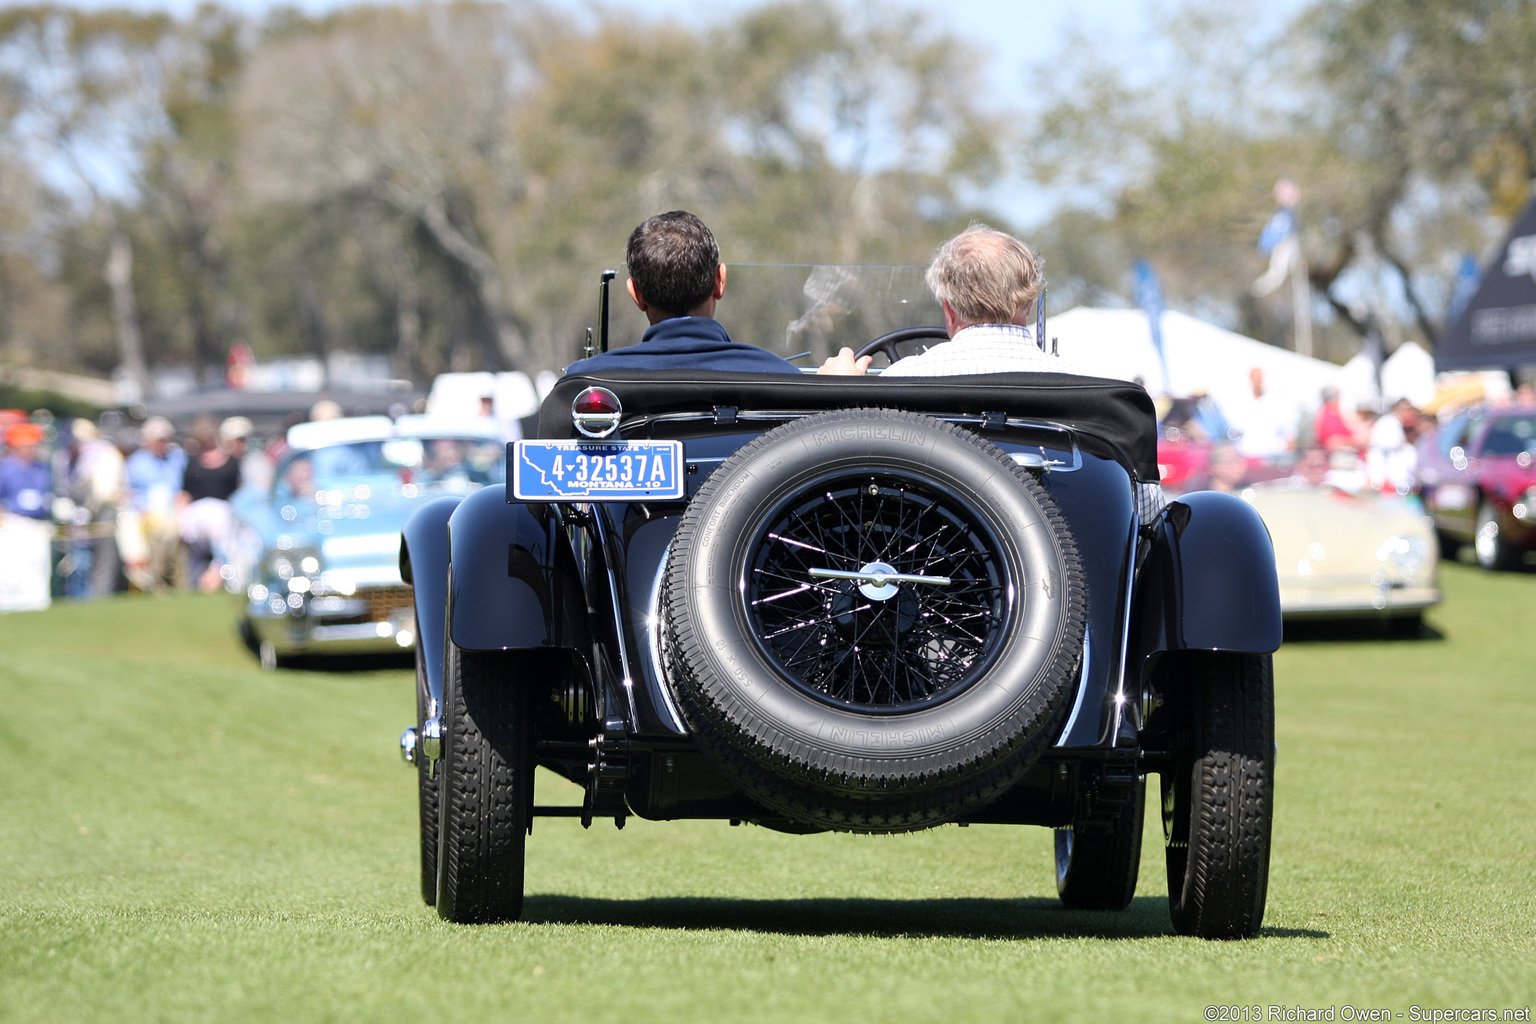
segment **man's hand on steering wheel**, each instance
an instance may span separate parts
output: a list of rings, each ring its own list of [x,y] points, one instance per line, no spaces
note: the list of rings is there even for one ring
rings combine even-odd
[[[848,376],[865,375],[873,359],[873,355],[857,356],[851,348],[843,347],[837,354],[826,359],[817,371],[819,375],[839,375]]]
[[[948,336],[944,328],[936,326],[917,326],[897,329],[882,335],[861,346],[857,351],[845,347],[824,362],[817,372],[830,375],[865,375],[875,354],[883,354],[889,363],[894,363],[903,357],[897,346],[910,343],[947,340]]]

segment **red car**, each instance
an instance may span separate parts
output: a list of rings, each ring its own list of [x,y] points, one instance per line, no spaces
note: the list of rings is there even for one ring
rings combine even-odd
[[[1196,441],[1172,429],[1158,438],[1157,458],[1161,484],[1168,495],[1173,496],[1205,489],[1220,489],[1212,480],[1212,453],[1218,447],[1204,441]],[[1290,473],[1294,455],[1288,454],[1270,458],[1237,455],[1245,467],[1233,483],[1242,486],[1282,478]]]
[[[1207,443],[1193,440],[1186,437],[1171,438],[1165,434],[1159,438],[1157,445],[1157,458],[1161,482],[1167,492],[1174,494],[1181,494],[1202,486],[1208,475],[1211,446]]]
[[[1419,474],[1426,510],[1433,516],[1445,558],[1454,557],[1462,545],[1471,544],[1480,565],[1489,570],[1521,568],[1527,553],[1536,549],[1536,406],[1478,407],[1462,412],[1419,442]]]

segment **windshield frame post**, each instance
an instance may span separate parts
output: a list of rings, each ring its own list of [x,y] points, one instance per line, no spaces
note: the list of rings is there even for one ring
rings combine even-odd
[[[610,284],[617,276],[617,272],[613,269],[603,270],[600,277],[599,324],[598,348],[600,352],[606,353],[609,349]]]

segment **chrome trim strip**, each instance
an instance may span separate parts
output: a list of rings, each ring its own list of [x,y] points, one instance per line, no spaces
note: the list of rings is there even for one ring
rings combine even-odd
[[[1044,447],[1040,447],[1037,452],[1015,452],[1009,453],[1014,462],[1027,468],[1038,469],[1048,472],[1071,472],[1080,470],[1083,464],[1081,452],[1074,443],[1070,449],[1071,461],[1067,462],[1049,458]]]
[[[661,643],[660,634],[662,615],[660,597],[672,546],[670,540],[662,553],[659,570],[653,583],[648,603],[647,634],[649,645],[649,659],[663,704],[677,732],[684,733],[688,731],[673,701],[665,669],[661,657]]]
[[[1082,668],[1073,708],[1066,723],[1054,744],[1057,747],[1061,747],[1075,725],[1081,711],[1087,686],[1091,663],[1091,647],[1086,629],[1083,644]]]
[[[1112,731],[1110,735],[1111,747],[1116,744],[1128,701],[1127,688],[1129,665],[1129,635],[1131,627],[1131,603],[1133,599],[1139,529],[1139,518],[1133,517],[1127,555],[1127,567],[1121,608],[1122,630],[1119,654],[1119,680],[1116,692]]]
[[[392,625],[386,621],[336,625],[315,625],[310,632],[310,639],[316,642],[358,640],[378,640],[387,641],[394,637],[396,631]],[[381,625],[389,627],[387,632],[380,632]]]

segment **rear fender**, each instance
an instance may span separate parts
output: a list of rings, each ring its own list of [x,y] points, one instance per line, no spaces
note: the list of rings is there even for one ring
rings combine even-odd
[[[431,697],[440,704],[442,696],[445,617],[450,550],[447,523],[462,499],[458,497],[441,497],[419,508],[406,523],[402,537],[399,568],[402,579],[412,585],[417,627],[416,646],[423,662]]]
[[[1206,491],[1187,494],[1168,504],[1152,528],[1151,547],[1138,579],[1137,596],[1141,657],[1160,651],[1207,650],[1262,654],[1275,651],[1282,641],[1282,627],[1275,556],[1268,531],[1256,510],[1232,494]]]
[[[506,502],[504,487],[487,487],[463,499],[448,521],[451,561],[449,634],[453,643],[465,650],[506,650],[581,646],[587,631],[583,590],[573,552],[558,511],[551,505]]]

